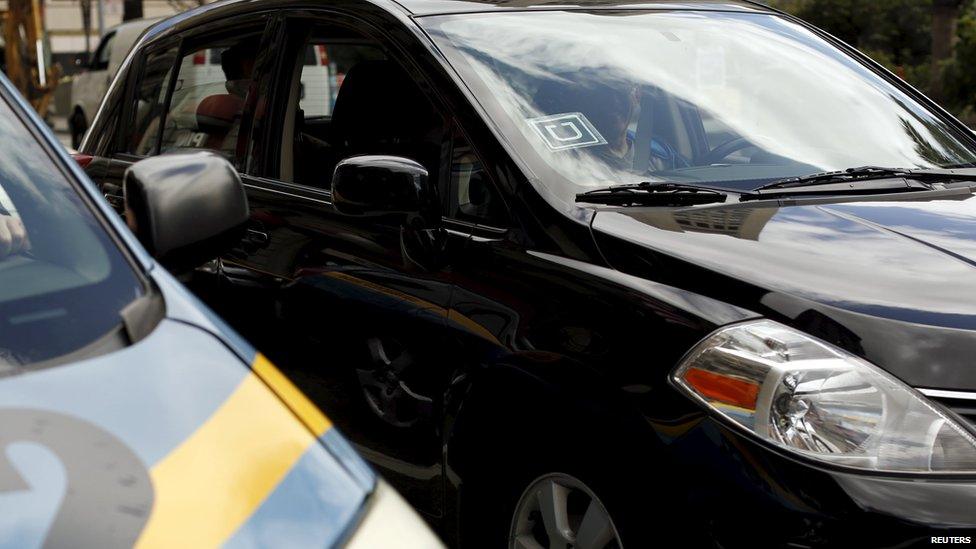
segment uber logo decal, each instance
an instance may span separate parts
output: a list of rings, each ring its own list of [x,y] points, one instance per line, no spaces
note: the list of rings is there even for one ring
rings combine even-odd
[[[575,112],[532,118],[527,120],[542,138],[550,149],[554,151],[607,144],[607,142],[581,112]]]

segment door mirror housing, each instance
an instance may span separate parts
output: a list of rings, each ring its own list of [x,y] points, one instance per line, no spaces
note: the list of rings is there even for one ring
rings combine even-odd
[[[139,161],[128,168],[124,176],[123,187],[126,221],[147,250],[164,265],[174,270],[191,269],[229,249],[241,239],[249,216],[248,201],[239,176],[231,164],[221,156],[208,152],[193,152],[158,156]]]
[[[336,166],[331,183],[332,201],[336,209],[341,213],[352,216],[370,217],[392,215],[403,215],[409,218],[419,217],[430,223],[436,223],[440,216],[436,190],[430,184],[427,170],[419,163],[404,157],[380,155],[364,155],[346,158]]]

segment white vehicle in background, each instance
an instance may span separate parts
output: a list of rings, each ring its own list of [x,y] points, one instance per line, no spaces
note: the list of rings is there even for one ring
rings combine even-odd
[[[299,107],[304,112],[305,117],[330,116],[338,88],[342,81],[336,82],[336,76],[335,65],[330,62],[327,51],[327,46],[320,44],[308,45],[302,70]]]
[[[68,120],[68,124],[73,148],[77,148],[91,120],[100,105],[109,85],[125,57],[141,34],[160,18],[132,20],[109,29],[102,37],[85,70],[74,76],[71,85],[71,108]]]

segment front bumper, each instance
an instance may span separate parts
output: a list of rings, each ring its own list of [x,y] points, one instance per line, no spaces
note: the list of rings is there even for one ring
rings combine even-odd
[[[695,427],[670,444],[677,466],[685,472],[673,488],[683,491],[686,503],[679,520],[698,537],[697,545],[728,548],[735,547],[860,547],[905,547],[976,543],[976,477],[937,477],[874,475],[823,468],[773,449],[729,429],[706,415]],[[953,541],[933,538],[958,538]]]

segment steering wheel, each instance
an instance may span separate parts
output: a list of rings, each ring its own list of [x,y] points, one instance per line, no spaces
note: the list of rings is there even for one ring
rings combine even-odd
[[[721,144],[706,154],[702,158],[702,163],[708,165],[718,163],[733,153],[746,148],[754,146],[752,142],[743,137],[736,137]]]

